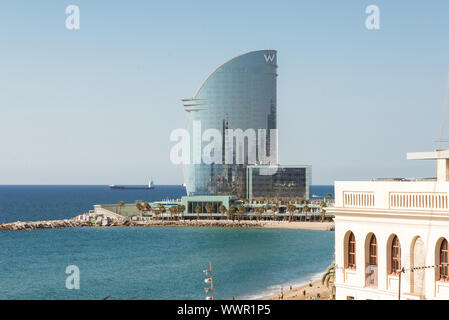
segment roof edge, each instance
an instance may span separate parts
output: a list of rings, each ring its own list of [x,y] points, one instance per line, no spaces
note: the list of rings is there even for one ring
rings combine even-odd
[[[277,50],[271,49],[265,49],[261,50],[257,50],[248,52],[237,56],[228,60],[214,69],[206,78],[201,84],[199,88],[197,90],[193,97],[193,99],[197,99],[196,98],[202,88],[210,77],[220,68],[226,64],[236,59],[246,55],[258,52],[269,51],[273,51],[277,53]]]

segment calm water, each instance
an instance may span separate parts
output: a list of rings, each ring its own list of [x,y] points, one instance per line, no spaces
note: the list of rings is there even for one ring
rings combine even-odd
[[[215,294],[217,299],[252,297],[269,292],[273,285],[277,293],[281,284],[307,281],[330,264],[333,253],[333,233],[307,230],[257,229],[171,228],[76,228],[75,229],[41,230],[26,232],[2,231],[0,237],[2,248],[0,252],[0,299],[100,299],[110,295],[113,299],[204,299],[204,276],[202,272],[208,265],[210,259],[213,263]],[[80,270],[80,290],[69,290],[65,288],[65,270],[68,265],[77,265]]]
[[[98,204],[105,204],[118,203],[119,201],[132,202],[136,200],[149,201],[156,201],[168,198],[171,199],[180,198],[186,194],[184,186],[167,186],[157,186],[152,190],[110,190],[108,186],[0,186],[0,223],[15,221],[19,220],[26,221],[70,218],[93,209],[93,205]]]
[[[204,276],[202,272],[212,259],[214,270],[215,295],[217,299],[252,298],[278,291],[280,285],[303,283],[314,277],[328,266],[333,259],[334,243],[334,234],[329,232],[302,230],[262,229],[176,228],[75,228],[71,229],[20,231],[0,231],[0,299],[101,299],[107,296],[116,299],[204,299]],[[151,201],[182,196],[185,192],[182,186],[159,186],[151,191],[140,190],[112,191],[103,186],[25,186],[1,186],[0,191],[0,211],[1,221],[54,219],[70,217],[90,209],[94,203],[112,203],[138,200]],[[65,270],[68,265],[77,265],[81,273],[80,290],[68,290],[65,286],[66,277]],[[328,186],[313,186],[311,194],[325,194],[334,190]]]
[[[149,201],[156,201],[164,199],[174,199],[182,197],[186,194],[185,187],[178,185],[161,185],[152,190],[110,190],[108,186],[0,186],[0,223],[10,222],[19,220],[24,221],[59,219],[70,218],[93,209],[93,204],[105,204],[118,203],[119,201],[132,202],[136,200]],[[333,186],[311,186],[311,199],[323,198],[329,193],[333,194]]]

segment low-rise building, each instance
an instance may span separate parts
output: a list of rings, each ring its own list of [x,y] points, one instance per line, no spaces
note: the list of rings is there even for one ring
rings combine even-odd
[[[435,152],[423,153],[408,153],[408,159],[431,159],[437,161],[437,177],[432,179],[381,179],[363,182],[339,181],[335,183],[335,205],[326,209],[328,213],[335,215],[335,251],[336,273],[335,277],[336,299],[449,299],[448,245],[449,235],[449,150],[440,150]]]

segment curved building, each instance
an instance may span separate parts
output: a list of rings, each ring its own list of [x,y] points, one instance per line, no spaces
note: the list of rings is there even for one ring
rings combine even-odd
[[[266,129],[266,150],[269,155],[270,145],[275,150],[275,141],[270,141],[270,129],[276,129],[276,102],[277,52],[273,50],[261,50],[247,53],[234,58],[216,68],[205,80],[192,98],[182,100],[187,114],[186,128],[190,135],[190,153],[192,159],[199,153],[194,150],[194,142],[199,142],[207,129],[217,129],[221,134],[220,150],[216,149],[212,152],[222,160],[211,163],[207,163],[193,159],[190,163],[184,165],[185,184],[189,195],[234,195],[240,197],[245,197],[246,165],[260,163],[261,159],[252,157],[248,152],[248,145],[250,137],[244,139],[244,150],[234,141],[231,149],[225,142],[226,132],[230,129],[240,129],[244,132],[249,129],[253,129],[257,133],[259,129]],[[256,135],[256,155],[259,150],[259,142],[260,136]],[[271,155],[272,162],[277,163],[277,154]],[[202,141],[201,153],[208,142]]]

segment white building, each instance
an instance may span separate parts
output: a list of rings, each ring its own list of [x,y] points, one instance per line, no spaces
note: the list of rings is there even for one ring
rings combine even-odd
[[[335,206],[326,210],[335,216],[336,299],[400,299],[449,299],[448,247],[449,233],[449,150],[441,150],[436,152],[407,154],[407,159],[431,159],[437,162],[437,179],[381,179],[364,182],[356,182],[340,181],[335,183]]]

